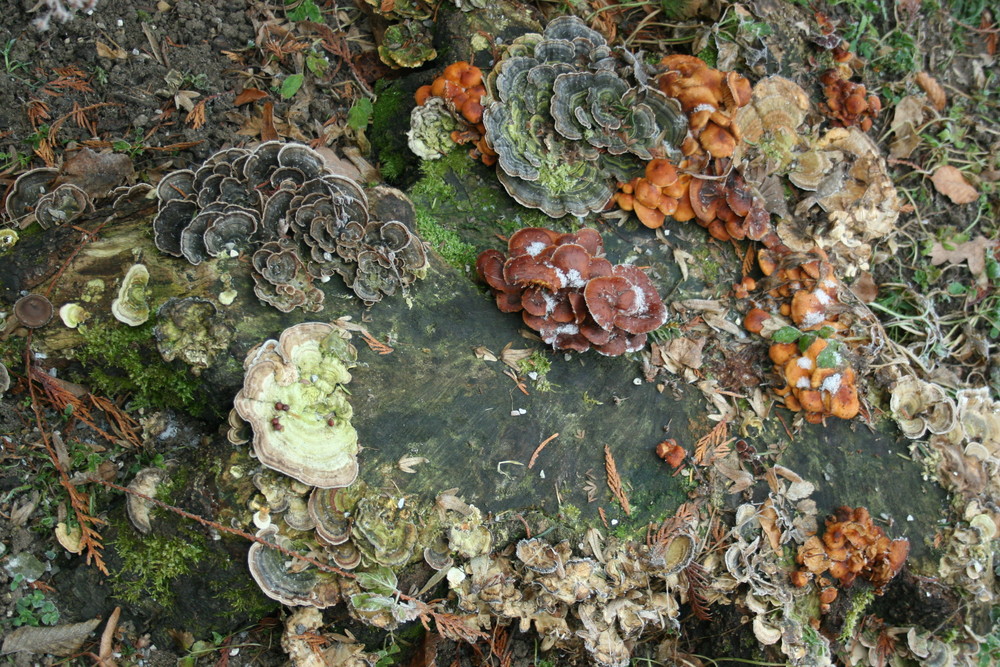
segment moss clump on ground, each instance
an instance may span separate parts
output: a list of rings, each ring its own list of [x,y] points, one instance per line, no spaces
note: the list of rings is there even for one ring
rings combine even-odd
[[[491,176],[480,173],[486,168],[469,158],[465,149],[459,148],[438,160],[423,161],[420,165],[421,177],[411,189],[410,194],[416,208],[418,233],[451,265],[463,270],[471,268],[489,230],[500,229],[506,236],[526,226],[553,226],[554,221],[538,211],[527,211],[512,202]],[[441,225],[440,220],[461,220],[460,228],[451,229]]]
[[[370,140],[378,160],[381,174],[386,181],[394,185],[401,185],[409,169],[418,159],[409,150],[405,132],[399,132],[399,118],[409,117],[409,108],[413,103],[412,98],[398,82],[379,81],[375,88],[376,99],[372,112]]]
[[[138,327],[114,323],[83,325],[78,329],[85,341],[84,345],[76,350],[76,359],[86,366],[86,383],[98,393],[112,397],[129,396],[133,408],[172,408],[187,411],[193,414],[201,414],[206,404],[197,378],[181,365],[164,362],[152,344],[154,323],[150,321]]]
[[[145,599],[149,599],[163,606],[169,605],[174,599],[174,580],[187,574],[205,555],[204,537],[192,531],[183,536],[169,537],[158,535],[142,535],[136,532],[128,525],[122,524],[112,545],[122,561],[122,568],[112,576],[112,586],[116,596],[131,604],[136,604]]]

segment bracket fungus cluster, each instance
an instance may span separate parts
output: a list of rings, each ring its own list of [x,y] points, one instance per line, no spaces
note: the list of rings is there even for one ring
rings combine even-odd
[[[482,98],[485,93],[482,72],[479,68],[464,61],[450,64],[431,84],[422,86],[415,93],[416,106],[411,113],[411,127],[407,134],[409,146],[414,153],[423,159],[438,159],[459,144],[473,144],[470,156],[492,166],[496,161],[496,154],[486,142]]]
[[[550,21],[542,34],[525,34],[510,43],[487,78],[483,118],[487,141],[498,156],[498,177],[511,196],[521,204],[557,218],[569,214],[581,216],[604,209],[619,182],[626,182],[641,172],[641,161],[674,154],[686,134],[687,124],[678,102],[649,84],[646,66],[629,52],[614,53],[603,37],[575,16],[562,16]]]
[[[595,664],[607,667],[629,665],[630,651],[625,642],[638,637],[646,629],[676,627],[679,610],[679,573],[690,564],[696,550],[696,542],[688,531],[680,530],[664,542],[651,545],[622,544],[612,540],[606,545],[591,531],[584,546],[585,555],[575,557],[568,542],[551,545],[538,538],[520,540],[513,556],[478,557],[448,571],[449,586],[457,594],[459,611],[471,614],[481,627],[489,628],[496,618],[517,622],[521,631],[526,631],[533,625],[542,639],[541,650],[546,651],[554,647],[570,650],[583,646]]]
[[[830,69],[823,73],[820,78],[826,99],[820,108],[830,117],[833,124],[838,127],[858,126],[861,130],[866,132],[872,127],[873,119],[877,118],[881,109],[881,102],[877,95],[869,94],[864,84],[858,84],[845,79],[838,69]]]
[[[338,274],[356,295],[369,305],[408,286],[426,273],[427,259],[423,243],[401,222],[370,219],[368,198],[359,184],[326,168],[322,156],[305,145],[270,141],[249,150],[233,148],[217,152],[195,171],[181,169],[164,176],[157,188],[160,209],[153,223],[154,241],[161,251],[197,264],[214,257],[233,257],[245,252],[250,258],[257,297],[285,313],[299,307],[311,313],[323,308],[324,293],[314,284]]]
[[[211,366],[216,356],[227,347],[232,337],[232,331],[225,324],[215,304],[206,299],[195,297],[178,298],[173,296],[159,307],[154,334],[159,352],[165,361],[169,362],[178,357],[191,368],[193,373],[197,375],[204,369]]]
[[[356,456],[358,449],[357,434],[350,422],[353,412],[344,387],[352,378],[348,370],[356,361],[356,351],[338,328],[328,324],[307,322],[285,329],[277,340],[271,339],[251,349],[244,363],[244,383],[234,402],[236,411],[253,429],[253,449],[260,462],[306,484],[325,488],[347,486],[355,480],[358,470]]]
[[[603,242],[598,232],[591,227],[569,234],[560,234],[544,228],[522,228],[509,237],[507,256],[496,250],[486,250],[478,256],[476,265],[478,274],[490,287],[502,312],[521,312],[524,323],[539,333],[544,341],[557,349],[584,352],[592,347],[603,355],[614,356],[639,350],[645,345],[647,333],[660,327],[666,320],[666,310],[651,280],[641,269],[632,265],[612,265],[604,256]]]
[[[828,573],[843,587],[850,587],[857,578],[865,579],[874,587],[876,594],[881,594],[888,583],[901,569],[909,552],[909,541],[905,538],[889,539],[882,528],[874,524],[867,509],[863,507],[839,507],[833,515],[827,518],[823,536],[811,536],[798,550],[797,561],[804,568],[793,573],[792,580],[795,585],[804,586],[814,577],[822,588],[820,594],[821,608],[826,609],[837,596],[837,590],[823,575]]]
[[[841,286],[825,256],[810,257],[795,266],[779,266],[778,254],[763,248],[759,254],[761,270],[778,285],[767,292],[773,312],[759,306],[750,309],[744,319],[744,327],[752,333],[765,334],[772,340],[769,355],[785,386],[776,392],[789,410],[803,411],[809,423],[819,423],[829,416],[851,419],[860,411],[856,373],[848,358],[848,350],[840,332],[847,328],[847,323],[841,319],[843,309],[839,299]]]

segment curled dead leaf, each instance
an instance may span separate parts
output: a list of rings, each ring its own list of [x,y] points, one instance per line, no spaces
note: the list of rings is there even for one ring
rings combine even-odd
[[[32,654],[51,654],[57,656],[71,655],[78,652],[86,639],[100,623],[101,619],[94,619],[78,623],[39,627],[26,626],[18,628],[5,637],[0,653],[6,654],[17,652],[24,652]]]
[[[985,270],[986,251],[994,246],[992,241],[981,235],[976,238],[959,244],[950,244],[947,248],[940,240],[931,247],[930,257],[932,265],[938,266],[946,262],[952,265],[960,264],[964,261],[968,263],[969,271],[977,277],[983,274]]]
[[[978,192],[965,178],[961,171],[952,165],[943,165],[936,170],[931,179],[937,191],[946,196],[955,204],[966,204],[976,201],[979,196]]]
[[[929,103],[938,111],[943,111],[947,103],[947,97],[945,91],[937,81],[932,76],[925,72],[921,72],[916,75],[916,83],[927,95]]]

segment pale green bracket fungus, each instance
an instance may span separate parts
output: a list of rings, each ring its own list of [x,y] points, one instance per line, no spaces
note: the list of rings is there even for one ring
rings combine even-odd
[[[12,229],[0,229],[0,253],[4,252],[13,248],[19,240],[19,236],[16,230]]]
[[[253,428],[253,448],[261,463],[309,485],[325,488],[348,486],[357,478],[358,435],[350,422],[353,412],[344,387],[352,379],[348,369],[355,364],[356,351],[346,338],[346,332],[325,323],[302,323],[285,330],[277,340],[269,340],[251,350],[244,364],[246,372],[243,387],[234,400],[236,412]]]
[[[198,374],[213,363],[216,355],[227,347],[232,337],[232,331],[225,325],[212,301],[196,297],[187,298],[171,298],[159,308],[157,322],[154,333],[159,351],[164,360],[169,362],[177,358],[192,367],[192,373]]]
[[[71,302],[63,305],[58,311],[60,318],[65,326],[69,328],[76,328],[90,317],[90,313],[77,303]]]
[[[387,27],[377,48],[379,56],[383,63],[393,68],[415,68],[437,57],[437,53],[433,46],[433,40],[430,31],[418,20],[407,20]]]
[[[0,361],[0,395],[2,395],[9,389],[11,382],[10,376],[8,371],[5,365]]]
[[[149,279],[148,269],[142,264],[134,264],[127,272],[121,284],[117,297],[111,302],[111,312],[116,319],[130,326],[140,326],[148,320],[150,315],[150,308],[146,298],[146,289]]]
[[[436,160],[453,151],[458,145],[451,137],[451,133],[459,129],[459,123],[448,109],[443,98],[431,97],[422,105],[415,106],[411,114],[410,127],[407,133],[408,145],[412,152],[423,160]]]
[[[528,34],[513,41],[487,79],[483,121],[488,141],[498,155],[498,177],[513,198],[527,207],[538,208],[553,218],[569,214],[581,216],[604,209],[618,184],[641,174],[642,160],[673,155],[687,133],[687,122],[677,101],[648,85],[647,67],[628,52],[616,56],[602,36],[574,16],[563,16],[551,21],[542,35]]]

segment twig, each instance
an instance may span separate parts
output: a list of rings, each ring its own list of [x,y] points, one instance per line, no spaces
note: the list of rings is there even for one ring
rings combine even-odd
[[[116,606],[107,621],[105,629],[101,636],[98,659],[98,664],[102,667],[117,667],[112,654],[114,637],[121,611],[120,607]]]
[[[531,457],[527,466],[529,470],[533,467],[540,453],[545,446],[554,439],[558,437],[559,433],[557,432],[547,438],[540,443],[534,451]]]

